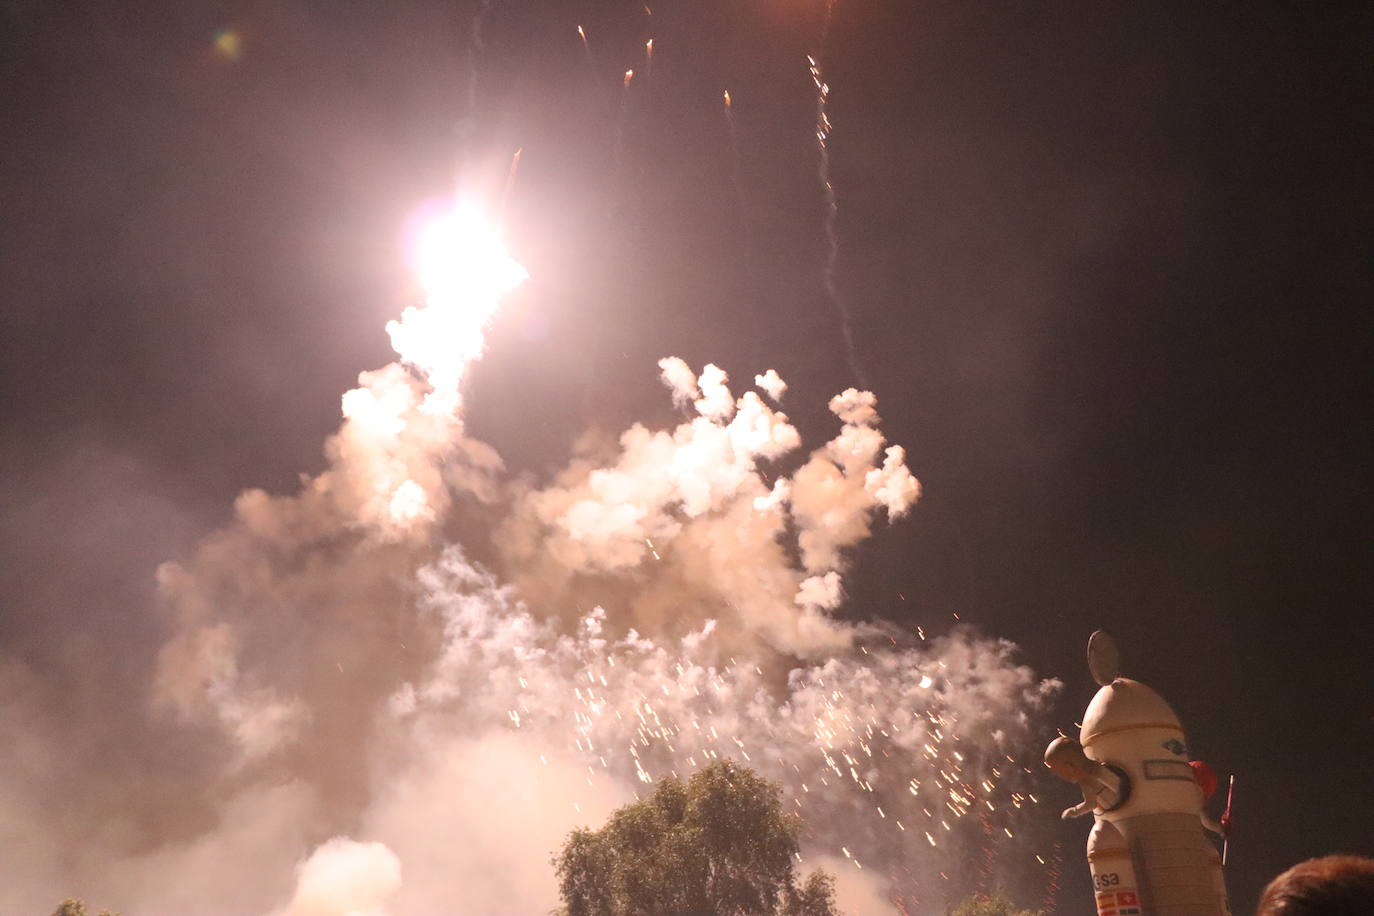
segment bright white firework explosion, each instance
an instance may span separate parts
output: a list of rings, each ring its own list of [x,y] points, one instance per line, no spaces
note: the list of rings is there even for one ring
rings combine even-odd
[[[444,213],[417,236],[414,251],[427,299],[387,326],[400,361],[369,373],[343,399],[344,424],[327,445],[329,467],[289,498],[243,493],[233,523],[206,541],[188,563],[164,565],[158,579],[174,620],[156,685],[159,704],[224,748],[223,833],[160,855],[191,885],[208,847],[228,857],[251,837],[282,860],[225,896],[225,912],[545,913],[557,901],[549,858],[572,826],[593,825],[660,779],[730,756],[785,785],[787,803],[806,820],[804,856],[837,870],[843,899],[879,899],[894,912],[943,912],[946,900],[1000,882],[1037,897],[1046,885],[1048,849],[1027,839],[1032,720],[1055,688],[1012,660],[1013,646],[962,630],[938,639],[884,625],[840,623],[829,614],[843,601],[847,551],[867,537],[876,516],[902,517],[920,494],[901,447],[885,443],[873,394],[850,389],[830,401],[839,429],[831,440],[799,460],[800,435],[776,407],[787,386],[771,369],[738,398],[717,366],[696,372],[675,357],[660,361],[661,378],[688,415],[674,430],[632,426],[607,453],[583,453],[543,485],[506,479],[494,450],[464,435],[460,386],[500,300],[525,274],[470,214]],[[179,900],[130,878],[108,893],[152,912]]]

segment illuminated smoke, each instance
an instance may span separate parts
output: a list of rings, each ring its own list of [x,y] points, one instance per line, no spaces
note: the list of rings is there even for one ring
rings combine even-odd
[[[755,385],[766,392],[774,402],[780,403],[787,389],[787,385],[779,376],[775,370],[770,369],[764,374],[755,376]]]
[[[204,791],[213,814],[194,835],[174,835],[153,846],[93,840],[68,870],[77,891],[127,911],[324,916],[336,913],[547,912],[557,897],[549,858],[572,826],[594,824],[661,778],[731,756],[785,785],[787,803],[806,819],[804,856],[842,868],[841,890],[921,912],[982,879],[967,863],[1000,856],[1001,870],[1041,888],[1022,808],[1034,804],[1019,751],[1053,687],[1015,662],[1011,645],[961,630],[935,641],[879,623],[842,623],[832,612],[843,602],[851,552],[882,518],[900,519],[921,495],[901,448],[886,442],[874,395],[851,388],[830,401],[836,430],[809,453],[779,403],[787,385],[772,369],[753,377],[757,390],[734,391],[723,369],[664,358],[660,376],[684,417],[668,430],[632,425],[608,453],[577,452],[569,465],[542,482],[506,478],[499,455],[464,431],[461,386],[501,298],[524,274],[469,214],[444,212],[415,236],[412,252],[426,298],[387,326],[399,362],[364,374],[343,400],[344,424],[325,446],[330,465],[292,496],[242,493],[232,522],[157,575],[170,626],[153,689],[156,705],[220,760]],[[32,874],[61,874],[54,850],[32,854]],[[32,820],[21,800],[0,795],[0,811]]]
[[[866,536],[877,512],[900,518],[919,497],[919,484],[906,468],[900,447],[885,450],[871,393],[845,392],[831,406],[844,422],[837,436],[811,456],[792,477],[778,471],[778,463],[800,447],[801,438],[784,413],[769,407],[755,391],[734,397],[725,372],[709,364],[697,376],[678,358],[666,358],[658,365],[675,401],[697,414],[670,431],[631,426],[620,438],[620,452],[612,462],[570,468],[555,485],[523,494],[501,536],[517,581],[531,596],[564,592],[576,574],[623,573],[650,577],[651,585],[630,602],[631,620],[659,631],[672,620],[696,620],[725,613],[734,632],[745,631],[774,649],[803,655],[848,644],[852,634],[820,613],[838,605],[845,550]],[[797,528],[803,566],[793,566],[784,547],[789,526]],[[778,394],[786,386],[774,371],[762,376]],[[652,586],[676,582],[666,593]]]
[[[328,604],[335,620],[367,620],[378,602],[396,600],[396,579],[415,567],[457,492],[491,500],[502,460],[488,447],[463,435],[460,387],[469,366],[483,354],[486,328],[501,300],[526,275],[472,211],[459,207],[428,212],[412,234],[409,254],[425,296],[385,328],[401,361],[359,376],[359,386],[342,396],[343,425],[326,444],[329,468],[305,484],[297,496],[275,497],[258,490],[245,491],[235,503],[235,523],[209,540],[188,566],[167,563],[157,572],[160,590],[176,619],[176,634],[163,650],[157,680],[157,700],[190,721],[212,712],[234,739],[240,761],[262,758],[299,733],[313,713],[310,693],[331,689],[313,672],[294,672],[286,680],[297,695],[286,699],[270,674],[278,665],[327,663],[352,677],[370,649],[331,635],[316,642],[334,657],[301,659],[269,649],[263,673],[240,669],[245,630],[293,641],[320,604]],[[282,560],[302,566],[282,571]]]
[[[683,774],[724,756],[738,759],[786,785],[793,808],[809,819],[806,849],[822,856],[846,849],[863,893],[938,898],[972,846],[1012,844],[989,834],[980,804],[998,805],[997,829],[1023,830],[1017,814],[1028,797],[1018,748],[1053,687],[1011,661],[1011,646],[961,632],[927,644],[878,625],[844,625],[828,614],[842,602],[847,550],[867,536],[876,515],[901,516],[920,494],[899,447],[885,445],[874,396],[850,389],[829,404],[841,428],[789,476],[782,465],[802,444],[787,417],[750,390],[735,398],[724,371],[668,358],[659,363],[665,386],[689,416],[673,430],[631,426],[603,462],[579,459],[544,487],[508,485],[499,499],[509,506],[493,545],[505,575],[475,564],[459,544],[425,546],[358,537],[335,561],[320,561],[308,543],[261,542],[276,526],[226,532],[201,569],[164,571],[177,595],[207,604],[261,552],[304,551],[310,587],[337,578],[326,594],[363,590],[401,608],[411,666],[383,662],[393,649],[333,637],[379,606],[325,608],[321,594],[306,602],[329,622],[287,658],[272,658],[259,632],[276,622],[248,613],[195,630],[211,665],[190,680],[245,753],[286,755],[331,738],[316,718],[337,709],[338,695],[292,673],[301,664],[352,690],[346,733],[367,751],[368,772],[354,834],[385,843],[407,866],[397,906],[424,911],[439,895],[464,909],[509,905],[517,912],[542,912],[555,894],[546,858],[573,825],[592,823],[666,774]],[[294,573],[260,578],[253,593],[270,605],[306,586]],[[350,672],[367,665],[366,692],[329,662],[343,652]],[[615,612],[590,603],[569,621],[570,605],[599,593],[615,600]],[[282,709],[298,712],[295,729],[245,725],[287,719]],[[756,379],[779,396],[786,385],[771,370]],[[482,843],[442,841],[454,831],[481,833]],[[324,621],[291,620],[297,638]],[[501,799],[497,825],[487,814],[494,797]],[[297,503],[276,501],[276,518]]]
[[[386,916],[385,904],[401,886],[401,863],[393,853],[380,843],[359,843],[339,836],[318,847],[297,869],[297,885],[291,904],[278,916]]]
[[[678,639],[653,640],[634,630],[614,631],[603,608],[593,608],[570,632],[529,612],[511,589],[452,546],[419,574],[420,610],[443,621],[443,649],[423,679],[400,687],[387,708],[397,727],[416,735],[402,744],[423,746],[435,735],[487,736],[496,753],[489,761],[474,753],[456,780],[496,781],[499,793],[517,799],[540,782],[559,785],[558,809],[538,812],[530,829],[551,820],[584,824],[627,787],[644,792],[665,775],[684,775],[717,759],[734,758],[785,784],[787,803],[807,819],[806,853],[848,855],[852,869],[867,868],[884,895],[894,886],[911,899],[934,902],[955,889],[939,875],[965,873],[963,860],[972,848],[1007,857],[1006,872],[1033,874],[1033,856],[1012,841],[1035,816],[1022,755],[1034,716],[1056,689],[1012,661],[1012,646],[961,631],[925,645],[896,647],[885,637],[778,674],[763,671],[777,656],[730,657],[721,653],[712,619]]]

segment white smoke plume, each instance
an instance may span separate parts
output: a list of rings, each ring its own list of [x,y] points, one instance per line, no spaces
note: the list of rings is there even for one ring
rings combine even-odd
[[[775,370],[769,369],[765,373],[755,376],[755,386],[766,392],[774,402],[780,403],[787,389],[787,384],[783,381]]]
[[[659,626],[668,615],[682,617],[682,591],[699,603],[720,605],[737,625],[776,650],[804,655],[848,644],[853,634],[816,613],[839,605],[844,551],[866,536],[877,511],[900,518],[919,497],[919,485],[906,467],[900,447],[889,448],[881,465],[876,463],[883,441],[871,393],[847,392],[845,397],[859,407],[832,407],[845,422],[839,434],[790,477],[778,471],[780,461],[801,446],[800,436],[787,417],[750,391],[735,399],[723,371],[709,364],[697,378],[680,358],[660,361],[663,378],[679,404],[692,404],[696,415],[670,431],[651,431],[637,424],[620,437],[621,450],[612,463],[584,463],[561,476],[553,486],[523,494],[502,540],[514,562],[516,582],[526,570],[564,590],[574,574],[648,573],[655,583],[670,578],[681,585],[670,603],[650,589],[630,606],[633,620]],[[797,528],[804,568],[792,565],[784,544],[789,525]]]
[[[155,707],[213,762],[199,782],[203,817],[175,834],[98,837],[73,856],[29,844],[22,854],[33,875],[69,875],[48,897],[80,893],[125,911],[287,916],[547,912],[557,902],[550,857],[573,826],[594,824],[661,778],[731,756],[785,785],[787,802],[806,820],[805,854],[844,864],[843,893],[884,899],[892,912],[927,912],[987,877],[990,863],[1043,884],[1033,846],[1019,839],[1033,803],[1020,750],[1054,686],[1015,662],[1011,645],[961,630],[933,641],[883,624],[840,621],[851,552],[880,517],[901,518],[921,495],[901,447],[886,443],[872,393],[848,389],[829,404],[840,429],[807,455],[790,419],[751,390],[736,396],[723,369],[664,358],[660,375],[685,417],[671,430],[632,425],[609,454],[581,454],[542,483],[505,478],[499,455],[464,432],[461,386],[501,294],[524,272],[462,217],[449,217],[417,245],[427,301],[387,327],[400,360],[369,373],[343,399],[343,425],[326,446],[329,467],[288,497],[249,490],[237,500],[233,521],[157,576],[170,630],[150,693]],[[787,386],[772,369],[753,380],[776,406]],[[0,791],[0,814],[34,819],[23,799]],[[53,753],[37,741],[30,759]]]
[[[401,886],[401,862],[393,853],[382,843],[360,843],[345,837],[336,837],[319,846],[297,869],[297,883],[292,901],[278,916],[386,916],[385,905]]]
[[[674,403],[680,407],[687,405],[700,398],[701,394],[697,384],[696,374],[684,360],[676,357],[665,357],[658,362],[662,379],[672,393]]]
[[[393,600],[397,585],[426,553],[429,541],[457,494],[492,500],[501,460],[494,450],[463,434],[460,385],[470,365],[483,354],[485,329],[503,294],[521,281],[525,273],[466,210],[435,213],[416,235],[413,258],[426,295],[422,306],[410,306],[386,327],[400,361],[359,375],[359,387],[342,395],[342,428],[325,444],[330,467],[305,483],[297,496],[275,497],[256,490],[243,493],[235,504],[235,523],[209,540],[188,567],[170,563],[158,570],[159,587],[175,617],[176,634],[163,651],[157,685],[158,700],[190,721],[210,711],[234,738],[241,761],[261,758],[300,732],[312,709],[299,695],[285,697],[258,672],[240,670],[244,626],[268,639],[291,638],[320,605],[332,605],[334,619],[368,620],[379,604]],[[365,664],[354,641],[343,639],[333,661],[342,675],[345,660]],[[286,679],[298,683],[305,671]]]

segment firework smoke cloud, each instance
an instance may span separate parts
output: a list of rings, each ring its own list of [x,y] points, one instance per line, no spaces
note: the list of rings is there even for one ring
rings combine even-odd
[[[1017,750],[1055,686],[1014,662],[1012,646],[961,630],[934,640],[882,624],[839,621],[851,551],[882,521],[902,518],[921,495],[902,448],[885,441],[873,393],[849,388],[830,401],[836,432],[809,452],[779,404],[788,386],[771,368],[738,395],[724,370],[665,357],[657,368],[683,419],[669,430],[631,425],[608,455],[581,454],[541,483],[505,478],[500,456],[464,430],[461,389],[501,299],[525,274],[469,212],[436,213],[413,244],[427,298],[387,326],[398,361],[363,375],[342,400],[342,426],[326,445],[328,467],[288,497],[250,490],[237,499],[233,521],[157,576],[170,630],[151,691],[155,713],[214,752],[205,784],[211,812],[197,831],[149,847],[102,836],[63,867],[82,893],[132,912],[268,913],[281,916],[547,912],[557,899],[549,857],[572,826],[596,823],[660,779],[731,757],[784,784],[787,802],[806,820],[804,855],[840,871],[841,902],[882,900],[894,912],[922,912],[972,884],[1000,857],[999,871],[1044,885],[1036,850],[1017,839],[1033,800]],[[497,525],[464,525],[464,514],[479,505]],[[58,872],[56,849],[31,873]],[[35,814],[0,798],[20,818]]]

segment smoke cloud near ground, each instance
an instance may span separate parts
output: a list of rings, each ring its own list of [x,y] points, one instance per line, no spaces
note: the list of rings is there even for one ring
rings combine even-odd
[[[401,886],[401,865],[397,856],[381,843],[360,843],[341,837],[332,839],[321,845],[297,869],[297,884],[292,900],[280,916],[382,916],[387,902]]]
[[[146,714],[165,734],[198,747],[165,802],[143,797],[155,788],[130,785],[126,806],[151,808],[192,800],[201,814],[160,835],[155,813],[115,814],[70,850],[22,790],[0,793],[0,819],[24,879],[0,892],[0,905],[17,911],[74,893],[129,912],[261,913],[282,916],[547,912],[557,899],[549,858],[572,827],[593,824],[661,779],[732,757],[783,783],[786,803],[804,819],[804,856],[831,864],[853,912],[923,911],[999,873],[1039,891],[1047,879],[1022,811],[1035,804],[1017,750],[1056,687],[1015,662],[1013,646],[963,629],[934,640],[881,623],[839,620],[853,550],[881,523],[902,519],[921,496],[901,446],[886,443],[874,394],[849,388],[830,401],[836,432],[809,452],[779,404],[787,386],[773,369],[753,377],[758,389],[736,393],[725,370],[663,358],[660,377],[684,416],[673,429],[631,425],[608,453],[582,453],[543,480],[506,478],[500,455],[465,432],[460,387],[499,298],[524,273],[496,250],[479,248],[482,258],[428,272],[427,300],[387,327],[399,361],[368,373],[342,398],[342,427],[324,446],[329,466],[286,497],[249,490],[236,500],[233,520],[156,576],[168,632],[146,689]],[[41,773],[60,745],[23,704],[26,671],[0,667],[7,688],[5,762],[18,773]],[[460,222],[443,230],[470,247],[471,228]],[[164,772],[179,772],[173,745]]]

